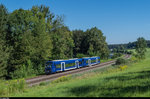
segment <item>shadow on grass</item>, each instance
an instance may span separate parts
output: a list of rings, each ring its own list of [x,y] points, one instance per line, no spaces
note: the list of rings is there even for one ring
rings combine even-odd
[[[90,92],[94,91],[96,88],[96,86],[88,85],[83,85],[85,86],[80,86],[72,88],[69,90],[70,93],[75,95],[78,96],[85,96]]]
[[[126,97],[134,95],[132,94],[137,94],[137,96],[140,92],[140,94],[145,92],[150,91],[150,81],[146,82],[146,81],[139,82],[137,81],[141,79],[144,80],[146,78],[150,78],[150,71],[143,71],[139,72],[134,72],[126,73],[126,75],[124,74],[126,76],[118,76],[105,78],[105,81],[107,81],[102,83],[102,84],[97,83],[94,85],[87,85],[74,87],[68,90],[68,92],[76,96],[78,96],[83,97],[88,96],[96,97],[94,96],[105,97],[124,97],[122,96]],[[110,83],[107,87],[107,82],[111,81],[112,80],[118,80],[118,83],[122,83],[119,81],[124,81],[135,80],[132,84],[132,85],[127,82],[126,85],[120,86],[110,86]],[[106,85],[105,87],[103,83],[106,83]],[[89,95],[89,93],[92,93],[92,96],[91,94]],[[138,83],[140,84],[137,84]]]
[[[150,71],[142,71],[140,72],[132,72],[126,73],[121,76],[116,76],[105,78],[106,80],[110,80],[115,79],[120,81],[124,81],[137,79],[141,79],[150,78]]]

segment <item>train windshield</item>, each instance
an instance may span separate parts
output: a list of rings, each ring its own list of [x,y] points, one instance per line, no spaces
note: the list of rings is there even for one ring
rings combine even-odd
[[[47,62],[45,65],[45,67],[51,68],[52,64],[51,62]]]

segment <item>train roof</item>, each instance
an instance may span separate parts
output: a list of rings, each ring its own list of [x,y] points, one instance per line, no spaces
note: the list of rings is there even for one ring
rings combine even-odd
[[[73,58],[71,59],[67,59],[70,60],[79,59],[77,58]]]
[[[67,59],[65,60],[65,59],[63,60],[59,59],[61,60],[56,60],[46,61],[49,62],[63,62],[64,61],[64,62],[68,61],[79,60],[81,60],[77,58],[73,58],[71,59]]]
[[[54,61],[64,61],[62,60],[51,60]]]
[[[97,56],[91,56],[94,57],[99,57]]]

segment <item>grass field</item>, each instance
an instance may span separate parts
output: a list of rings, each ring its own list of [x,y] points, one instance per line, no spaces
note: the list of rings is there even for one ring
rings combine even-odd
[[[8,97],[150,97],[150,49],[148,49],[146,55],[147,59],[138,62],[127,65],[125,69],[122,69],[118,67],[112,66],[108,68],[104,69],[103,68],[104,72],[102,70],[98,70],[84,73],[81,75],[76,76],[72,76],[72,78],[66,80],[61,78],[61,80],[59,79],[49,84],[41,84],[41,86],[37,86],[29,88],[28,88],[23,92],[14,93],[9,95]]]

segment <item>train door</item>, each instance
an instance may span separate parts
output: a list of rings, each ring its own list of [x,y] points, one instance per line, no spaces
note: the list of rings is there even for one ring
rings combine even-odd
[[[88,66],[91,66],[91,59],[88,59]]]
[[[65,69],[65,62],[61,62],[61,71],[64,71]]]
[[[98,63],[98,58],[96,58],[96,63]]]
[[[75,64],[76,68],[79,68],[79,61],[75,61]]]

